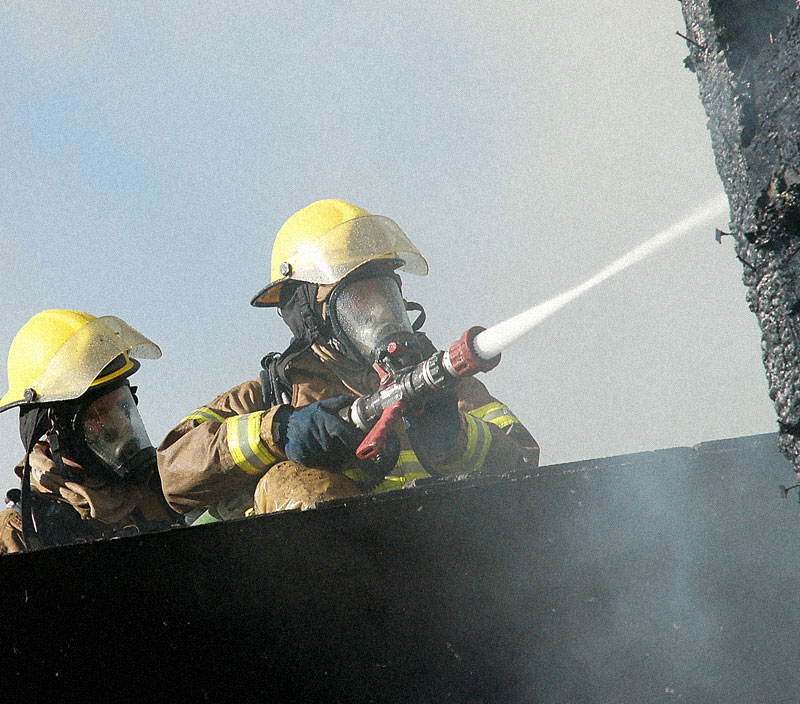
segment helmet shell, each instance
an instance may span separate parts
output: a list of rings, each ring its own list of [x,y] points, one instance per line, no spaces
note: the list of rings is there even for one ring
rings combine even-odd
[[[257,307],[278,306],[280,297],[280,290],[286,282],[293,281],[325,285],[336,284],[357,268],[369,262],[380,260],[396,260],[400,269],[419,275],[426,275],[429,268],[425,259],[397,224],[387,217],[375,215],[349,202],[337,199],[324,199],[310,204],[290,217],[280,229],[273,244],[269,284],[253,297],[250,304]]]
[[[12,342],[8,357],[8,376],[9,390],[0,400],[0,412],[14,406],[31,403],[41,404],[78,398],[90,388],[99,386],[133,373],[139,364],[130,357],[147,358],[159,358],[162,352],[157,345],[120,319],[113,316],[96,317],[82,311],[53,309],[35,314],[19,331]],[[118,357],[121,363],[111,369],[105,370]]]

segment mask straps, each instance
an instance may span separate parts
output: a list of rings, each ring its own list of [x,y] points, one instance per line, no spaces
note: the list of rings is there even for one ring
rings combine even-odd
[[[406,301],[405,305],[406,311],[417,311],[419,314],[411,325],[414,332],[418,332],[424,324],[426,320],[426,314],[421,304],[411,301]]]
[[[62,455],[59,436],[56,428],[54,416],[51,409],[48,415],[49,419],[49,427],[47,431],[47,438],[53,460],[56,466],[57,471],[62,478],[67,479],[67,474]]]

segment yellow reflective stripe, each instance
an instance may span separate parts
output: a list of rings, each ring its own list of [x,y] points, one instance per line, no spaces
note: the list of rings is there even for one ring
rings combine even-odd
[[[492,437],[491,432],[487,424],[479,420],[476,423],[484,435],[482,442],[482,447],[471,470],[478,470],[482,468],[485,461],[492,442]]]
[[[260,437],[261,420],[265,412],[260,411],[253,413],[231,417],[226,420],[227,432],[227,444],[236,465],[246,473],[258,475],[262,475],[276,460]]]
[[[417,479],[429,478],[431,475],[423,470],[422,472],[410,473],[400,476],[388,476],[377,486],[373,489],[371,493],[379,493],[401,489],[407,484]]]
[[[353,481],[358,483],[367,481],[369,479],[366,474],[362,472],[360,468],[354,468],[343,472],[344,475]]]
[[[469,472],[480,469],[484,462],[492,441],[491,433],[487,423],[475,418],[468,413],[465,417],[467,424],[467,448],[460,459],[452,463],[439,467],[440,472],[447,473]]]
[[[500,428],[504,428],[515,423],[519,424],[521,422],[513,416],[505,415],[505,414],[495,418],[486,418],[485,421],[493,424]]]
[[[490,422],[498,427],[503,428],[514,423],[520,423],[519,419],[514,415],[508,407],[501,403],[497,402],[492,402],[469,412],[469,414],[486,422]]]
[[[431,476],[422,466],[413,450],[402,450],[394,467],[391,474],[387,476],[376,486],[371,489],[369,493],[379,493],[399,489],[417,479],[427,478]],[[356,482],[363,482],[370,480],[359,468],[354,468],[344,472],[345,476]]]
[[[416,454],[413,450],[402,450],[399,454],[399,456],[391,476],[402,476],[408,473],[402,470],[402,468],[407,465],[415,465],[420,471],[425,472]]]
[[[383,482],[376,487],[375,492],[391,490],[398,488],[402,488],[406,484],[417,479],[428,478],[431,476],[424,468],[413,450],[402,450],[391,474],[385,478]]]
[[[182,419],[181,423],[188,420],[196,420],[201,423],[213,421],[214,422],[224,422],[226,419],[211,409],[205,407],[201,407],[196,409],[189,415]]]
[[[492,402],[490,403],[470,411],[468,412],[475,417],[481,419],[488,413],[494,410],[506,408],[504,405],[498,402]]]
[[[452,463],[440,466],[440,470],[447,473],[459,472],[464,470],[469,459],[473,456],[477,442],[477,438],[478,434],[475,428],[477,421],[467,413],[465,416],[467,423],[467,447],[464,453],[460,459]]]

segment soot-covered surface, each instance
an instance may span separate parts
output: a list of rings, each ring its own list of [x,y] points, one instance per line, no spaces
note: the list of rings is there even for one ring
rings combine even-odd
[[[0,558],[0,602],[3,606],[2,685],[5,692],[25,693],[27,700],[146,701],[515,702],[765,702],[794,701],[800,684],[795,658],[800,615],[789,597],[800,589],[800,505],[780,498],[777,484],[792,477],[790,464],[776,451],[776,435],[767,435],[543,468],[531,476],[438,484],[291,513]]]
[[[742,266],[748,305],[757,316],[762,332],[763,355],[769,388],[781,428],[780,445],[800,471],[800,257],[800,53],[800,12],[794,0],[682,0],[690,54],[685,63],[696,72],[718,169],[731,205],[731,231]]]

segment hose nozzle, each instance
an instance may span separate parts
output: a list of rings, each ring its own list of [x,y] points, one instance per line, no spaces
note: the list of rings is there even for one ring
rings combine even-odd
[[[471,376],[479,372],[487,372],[498,366],[502,355],[498,354],[486,360],[478,354],[473,344],[476,337],[486,329],[480,326],[473,326],[464,333],[461,338],[451,345],[443,360],[445,368],[454,376]]]

